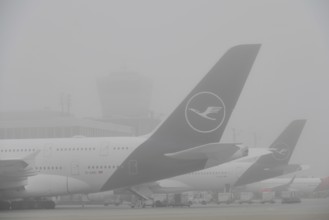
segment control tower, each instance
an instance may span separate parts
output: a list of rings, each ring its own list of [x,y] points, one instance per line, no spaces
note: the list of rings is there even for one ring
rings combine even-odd
[[[135,135],[141,135],[149,132],[157,125],[159,120],[155,120],[150,110],[151,97],[152,93],[152,83],[150,79],[140,74],[132,72],[115,72],[106,76],[98,78],[97,82],[102,112],[103,121],[104,120],[125,125],[132,126],[135,131]]]

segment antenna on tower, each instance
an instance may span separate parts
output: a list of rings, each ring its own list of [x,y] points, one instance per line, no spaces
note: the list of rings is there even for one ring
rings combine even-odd
[[[67,93],[69,94],[61,93],[60,96],[60,110],[61,114],[70,114],[71,108],[71,102],[72,104],[71,98],[71,94]]]
[[[67,94],[67,101],[66,99],[67,103],[67,114],[70,114],[71,102],[71,94]]]
[[[59,102],[60,106],[60,110],[61,114],[64,114],[64,104],[65,106],[64,99],[64,95],[62,92],[60,95],[60,101],[59,99],[60,103]]]

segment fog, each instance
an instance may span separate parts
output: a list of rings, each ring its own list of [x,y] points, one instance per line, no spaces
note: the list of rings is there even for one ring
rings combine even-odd
[[[329,4],[325,1],[194,1],[187,0],[155,1],[148,0],[130,1],[39,1],[35,0],[21,1],[7,1],[1,0],[0,8],[0,111],[17,111],[43,109],[59,110],[59,98],[62,93],[71,94],[72,102],[72,112],[80,117],[97,117],[101,116],[100,103],[96,86],[96,78],[118,71],[129,71],[139,73],[150,78],[153,83],[151,108],[156,114],[168,115],[221,56],[231,47],[238,44],[261,43],[262,47],[221,141],[232,142],[235,129],[235,140],[250,146],[267,147],[288,123],[294,119],[307,118],[307,123],[297,146],[291,162],[311,165],[307,174],[318,176],[329,175],[328,147],[329,107],[329,46],[328,42],[329,32]]]

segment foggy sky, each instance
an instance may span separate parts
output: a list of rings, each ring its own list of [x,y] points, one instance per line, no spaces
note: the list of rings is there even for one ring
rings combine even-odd
[[[223,142],[232,142],[232,128],[236,129],[236,140],[252,146],[265,147],[269,145],[291,120],[304,118],[308,120],[291,161],[310,165],[312,174],[320,176],[329,175],[329,146],[327,138],[329,131],[329,62],[329,12],[329,4],[325,1],[223,1],[185,0],[153,1],[149,0],[127,1],[39,1],[35,0],[19,1],[7,1],[1,0],[0,8],[0,111],[34,110],[46,108],[60,110],[60,93],[70,93],[72,97],[72,113],[82,117],[89,116],[100,117],[100,103],[96,87],[96,78],[122,69],[143,74],[154,82],[152,109],[155,113],[169,114],[221,56],[231,47],[238,44],[261,43],[262,47],[223,137]]]

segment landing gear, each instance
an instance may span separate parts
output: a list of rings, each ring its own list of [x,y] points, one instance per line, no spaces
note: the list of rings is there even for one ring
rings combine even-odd
[[[54,202],[50,200],[42,200],[38,201],[32,200],[25,200],[21,201],[13,201],[11,204],[11,209],[13,210],[30,209],[54,209],[55,207],[55,202]]]
[[[133,201],[132,201],[130,206],[132,207],[130,208],[145,208],[145,204],[144,204],[143,200],[138,199]]]
[[[51,200],[29,200],[11,201],[13,202],[8,201],[4,201],[0,200],[0,210],[10,210],[35,209],[54,209],[55,207],[55,202]]]
[[[47,209],[54,209],[55,207],[55,202],[50,200],[46,201],[40,201],[36,202],[38,203],[38,208]]]
[[[138,199],[133,201],[132,201],[130,206],[132,207],[130,208],[145,208],[146,206],[155,207],[155,204],[153,200],[149,199],[149,200],[142,199]]]

